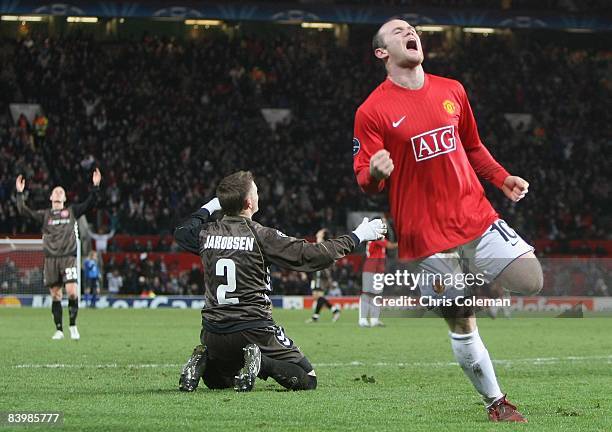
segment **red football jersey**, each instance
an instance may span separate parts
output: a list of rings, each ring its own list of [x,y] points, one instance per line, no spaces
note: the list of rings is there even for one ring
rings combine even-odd
[[[389,202],[399,239],[399,257],[404,259],[423,257],[455,247],[479,237],[499,216],[485,197],[478,175],[500,188],[509,174],[490,154],[481,142],[474,117],[464,88],[459,82],[426,73],[422,89],[412,90],[396,85],[389,78],[376,88],[356,112],[353,144],[354,168],[359,186],[368,193],[375,193],[387,188]],[[377,182],[370,176],[369,167],[371,155],[382,149],[389,151],[395,167],[389,179]]]
[[[381,239],[383,240],[369,241],[366,246],[366,259],[364,263],[363,270],[365,272],[379,273],[383,273],[385,269],[386,248],[388,241],[387,239]]]
[[[369,259],[386,259],[386,247],[388,240],[383,238],[382,240],[370,241],[367,243],[366,250],[366,257]]]

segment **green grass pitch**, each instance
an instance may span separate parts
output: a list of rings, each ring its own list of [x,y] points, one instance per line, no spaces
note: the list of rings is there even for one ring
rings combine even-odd
[[[179,369],[199,340],[199,312],[194,310],[81,310],[79,317],[80,341],[50,341],[54,328],[49,310],[0,309],[0,411],[63,411],[65,416],[64,430],[80,430],[260,431],[385,431],[485,431],[510,430],[539,431],[612,431],[612,322],[611,318],[559,319],[547,318],[481,319],[479,323],[480,332],[494,361],[502,389],[530,420],[527,425],[489,423],[479,397],[454,361],[444,323],[438,319],[389,319],[387,328],[359,329],[355,311],[345,312],[338,323],[332,324],[327,313],[318,324],[303,324],[310,311],[275,310],[275,317],[315,365],[320,387],[313,392],[287,392],[274,382],[259,380],[253,393],[238,394],[231,390],[211,391],[202,386],[192,395],[177,391]]]

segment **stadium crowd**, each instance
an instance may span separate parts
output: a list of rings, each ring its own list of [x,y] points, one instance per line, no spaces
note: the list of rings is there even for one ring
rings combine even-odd
[[[300,0],[299,3],[310,4],[328,4],[358,6],[385,6],[419,8],[468,8],[490,10],[507,10],[538,11],[547,10],[575,12],[592,12],[603,11],[609,9],[609,2],[606,0]],[[274,2],[278,0],[264,0],[267,2]]]
[[[89,187],[91,170],[95,165],[102,169],[104,197],[92,224],[131,234],[164,234],[213,194],[221,177],[240,168],[254,171],[260,192],[260,222],[299,236],[311,235],[322,226],[344,233],[347,210],[385,209],[384,197],[367,197],[358,190],[352,170],[351,143],[354,111],[384,76],[382,67],[374,60],[367,42],[339,47],[331,38],[299,36],[216,38],[186,41],[145,36],[141,40],[102,42],[82,35],[54,39],[41,36],[1,42],[0,49],[0,196],[0,232],[15,234],[38,231],[29,221],[16,215],[13,184],[18,173],[26,174],[29,205],[35,208],[47,207],[49,188],[58,183],[67,188],[69,201],[83,199]],[[611,58],[604,50],[573,48],[541,40],[471,37],[456,45],[429,44],[425,35],[426,71],[459,79],[468,91],[484,143],[508,170],[524,177],[531,182],[529,198],[516,206],[488,186],[488,195],[499,212],[528,239],[605,239],[610,235],[610,223],[606,209],[610,194],[609,162]],[[40,103],[42,115],[31,125],[24,117],[15,123],[9,114],[8,103]],[[273,130],[263,118],[260,108],[285,108],[291,110],[291,119]],[[505,113],[530,113],[527,123],[511,126]],[[291,283],[301,290],[299,278]]]

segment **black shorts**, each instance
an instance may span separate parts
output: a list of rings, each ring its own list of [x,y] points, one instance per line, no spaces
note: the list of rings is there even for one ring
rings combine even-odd
[[[301,351],[285,333],[282,327],[276,325],[263,328],[248,329],[232,333],[213,333],[203,330],[201,334],[201,343],[207,347],[208,357],[217,367],[217,372],[226,376],[234,377],[244,365],[243,348],[249,344],[255,344],[260,348],[262,355],[278,360],[299,364],[304,359],[304,355]]]
[[[62,257],[45,257],[44,262],[44,285],[47,287],[62,286],[67,283],[72,282],[76,282],[78,278],[76,263],[76,257],[72,256],[64,256]]]

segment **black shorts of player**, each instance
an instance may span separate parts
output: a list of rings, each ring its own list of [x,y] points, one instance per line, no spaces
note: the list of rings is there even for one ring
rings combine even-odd
[[[99,288],[99,279],[97,278],[85,278],[85,281],[86,289],[92,292],[98,290]]]
[[[223,388],[233,385],[233,378],[244,365],[244,355],[243,348],[249,344],[256,344],[260,349],[262,355],[281,361],[286,361],[297,364],[312,371],[312,367],[301,351],[285,333],[283,328],[277,325],[267,327],[250,329],[229,333],[212,333],[208,331],[202,330],[201,335],[201,343],[207,347],[208,359],[204,380],[207,386],[214,388]]]
[[[77,276],[76,257],[72,256],[64,256],[60,257],[45,257],[44,262],[44,284],[46,287],[61,286],[70,282],[76,282],[78,278]]]

